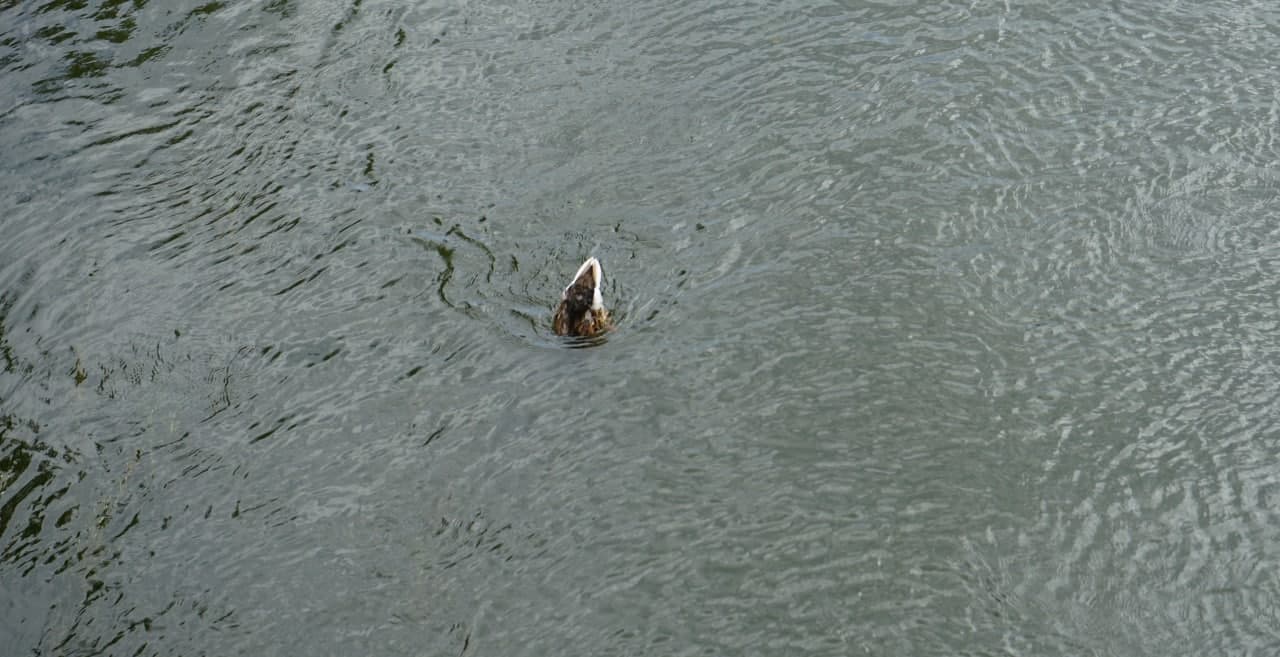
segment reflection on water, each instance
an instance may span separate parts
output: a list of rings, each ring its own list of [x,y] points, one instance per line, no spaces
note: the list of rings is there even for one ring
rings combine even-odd
[[[0,149],[0,592],[0,643],[37,654],[375,653],[393,654],[668,654],[1119,655],[1269,654],[1277,644],[1276,400],[1277,112],[1272,11],[1261,3],[806,5],[315,2],[109,2],[0,2]],[[565,280],[588,254],[601,258],[618,329],[588,350],[553,336],[549,317]]]

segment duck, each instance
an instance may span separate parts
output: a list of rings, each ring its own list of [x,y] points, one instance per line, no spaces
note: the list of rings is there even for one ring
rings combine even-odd
[[[602,267],[596,257],[589,257],[578,269],[569,285],[565,287],[561,299],[554,312],[552,326],[555,333],[561,336],[594,338],[606,332],[612,327],[609,313],[604,306],[601,290],[603,283]]]

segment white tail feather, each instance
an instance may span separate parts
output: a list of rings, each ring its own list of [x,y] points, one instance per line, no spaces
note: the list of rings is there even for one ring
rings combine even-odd
[[[602,268],[598,260],[594,257],[589,257],[578,269],[575,273],[570,283],[564,290],[562,294],[562,298],[567,298],[568,292],[575,282],[591,267],[595,283],[593,298],[593,309],[603,309],[603,299],[601,291],[601,287],[603,284],[603,277]]]

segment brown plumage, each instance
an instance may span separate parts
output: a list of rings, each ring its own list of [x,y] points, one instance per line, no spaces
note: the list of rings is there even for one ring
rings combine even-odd
[[[602,268],[596,258],[590,257],[580,266],[571,282],[565,289],[553,317],[553,330],[558,336],[595,337],[609,330],[611,326],[609,315],[604,306],[600,289],[603,284]]]

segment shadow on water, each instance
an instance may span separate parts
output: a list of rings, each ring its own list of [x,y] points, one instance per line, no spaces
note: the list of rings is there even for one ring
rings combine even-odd
[[[94,622],[95,608],[115,608],[124,595],[120,582],[108,573],[124,564],[125,551],[115,546],[138,522],[138,513],[130,501],[139,485],[145,490],[148,484],[133,477],[144,456],[140,449],[94,441],[92,456],[66,444],[66,420],[56,419],[45,425],[8,411],[0,415],[0,561],[6,593],[36,604],[24,608],[20,615],[5,614],[14,620],[0,621],[0,634],[63,654],[100,654],[121,639],[123,632],[115,633],[115,639],[81,631]],[[79,360],[65,371],[44,371],[18,354],[10,341],[12,301],[0,294],[0,355],[4,355],[0,381],[9,391],[28,386],[50,396],[48,402],[76,392],[88,377]],[[163,609],[146,618],[124,612],[130,623],[148,629],[169,610]],[[47,585],[76,595],[51,595]],[[4,406],[13,409],[12,398]]]

